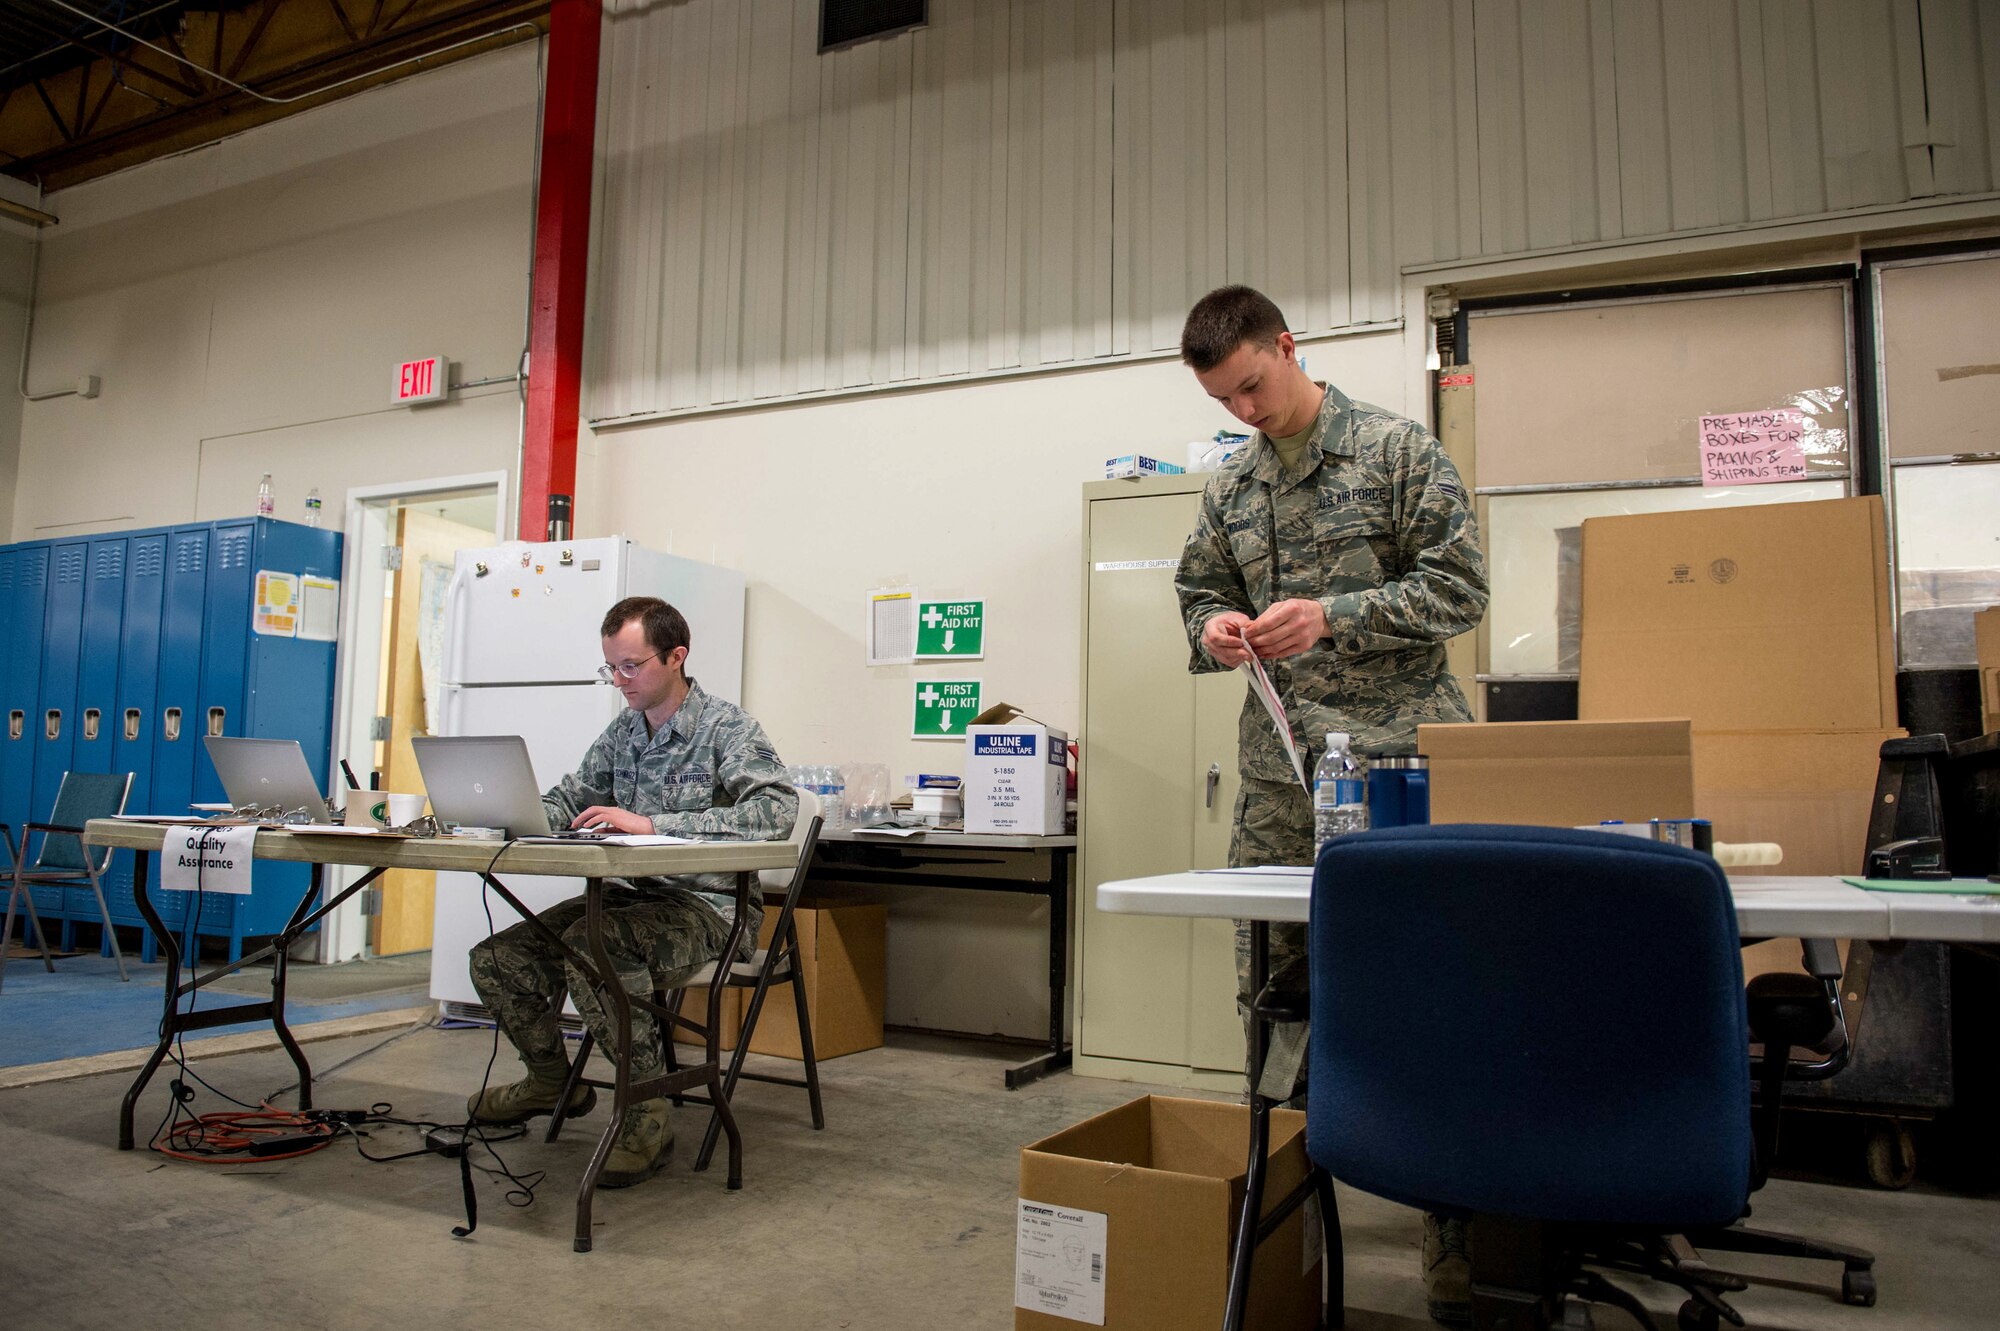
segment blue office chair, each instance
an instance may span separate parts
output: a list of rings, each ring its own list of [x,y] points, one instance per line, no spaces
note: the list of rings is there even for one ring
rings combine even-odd
[[[36,910],[33,894],[35,887],[91,888],[122,980],[130,980],[100,883],[114,853],[109,847],[94,855],[80,838],[85,822],[122,813],[134,779],[133,773],[88,773],[72,771],[64,773],[49,823],[26,823],[17,853],[9,836],[7,846],[12,865],[4,928],[0,928],[0,976],[3,972],[18,903],[26,903],[29,921],[38,940],[45,968],[54,972],[45,926]],[[30,839],[38,832],[42,838],[31,860]]]
[[[1570,1294],[1623,1307],[1647,1327],[1656,1325],[1635,1298],[1601,1276],[1604,1269],[1638,1272],[1685,1289],[1682,1328],[1742,1322],[1721,1296],[1746,1282],[1707,1267],[1694,1250],[1744,1217],[1754,1178],[1745,992],[1733,906],[1725,874],[1708,855],[1610,834],[1535,827],[1457,825],[1387,829],[1341,838],[1322,850],[1315,875],[1310,940],[1312,973],[1307,1148],[1336,1177],[1366,1191],[1432,1212],[1468,1217],[1476,1326],[1589,1326],[1587,1311],[1564,1303]]]

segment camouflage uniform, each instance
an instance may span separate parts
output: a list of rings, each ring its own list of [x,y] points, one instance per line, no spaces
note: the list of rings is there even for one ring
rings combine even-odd
[[[1232,609],[1254,618],[1279,600],[1314,599],[1324,608],[1328,634],[1302,654],[1264,665],[1284,703],[1309,774],[1321,755],[1327,730],[1347,731],[1361,756],[1413,752],[1416,724],[1471,720],[1465,696],[1445,667],[1444,641],[1477,625],[1487,603],[1486,572],[1468,494],[1440,445],[1423,427],[1322,385],[1326,393],[1296,470],[1287,474],[1270,440],[1261,433],[1207,483],[1195,529],[1187,539],[1175,580],[1196,673],[1222,670],[1201,645],[1202,626],[1215,614]],[[1239,719],[1239,768],[1242,779],[1229,858],[1232,865],[1310,864],[1314,849],[1312,811],[1263,707],[1251,696]],[[1294,1093],[1304,1037],[1303,1027],[1276,1031],[1264,1087],[1282,1100]],[[1304,928],[1295,924],[1270,927],[1272,974],[1304,983]],[[1238,922],[1239,1007],[1248,1012],[1249,924]]]
[[[650,735],[643,713],[627,708],[593,743],[578,769],[542,797],[552,827],[565,827],[586,807],[605,804],[649,816],[661,834],[707,839],[776,840],[789,836],[799,803],[782,764],[758,722],[733,704],[708,695],[691,679],[689,693],[664,729]],[[733,874],[605,881],[603,939],[619,980],[628,993],[648,995],[656,981],[698,968],[721,955],[735,903]],[[531,1070],[565,1058],[557,1017],[566,990],[602,1049],[616,1049],[607,1012],[593,986],[540,933],[524,920],[473,947],[470,957],[471,978],[481,998]],[[654,1017],[637,1007],[631,1013],[633,1076],[654,1077],[664,1072]],[[539,918],[580,954],[588,957],[582,899],[572,899],[540,913]],[[753,892],[741,945],[741,956],[753,951],[762,910]]]

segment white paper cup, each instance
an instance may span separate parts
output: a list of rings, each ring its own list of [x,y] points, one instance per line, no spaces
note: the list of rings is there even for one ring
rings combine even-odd
[[[404,794],[375,791],[350,791],[344,811],[344,823],[349,826],[370,826],[380,828],[405,825],[423,814],[426,797],[421,794]]]

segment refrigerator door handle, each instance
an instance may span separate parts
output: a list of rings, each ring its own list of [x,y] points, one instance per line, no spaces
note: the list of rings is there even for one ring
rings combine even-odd
[[[466,572],[463,566],[456,569],[446,592],[447,620],[445,632],[443,672],[449,690],[450,682],[459,680],[462,675],[458,658],[463,640],[462,626],[464,617]]]
[[[451,683],[445,683],[440,687],[443,728],[435,733],[454,736],[463,733],[459,720],[464,692],[463,686]]]

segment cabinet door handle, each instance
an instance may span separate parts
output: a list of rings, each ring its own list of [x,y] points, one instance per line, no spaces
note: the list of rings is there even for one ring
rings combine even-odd
[[[181,733],[182,711],[181,707],[169,707],[163,710],[163,740],[167,742],[177,742]]]
[[[45,737],[50,740],[56,740],[60,738],[62,726],[62,714],[61,709],[48,709],[45,715]]]
[[[127,708],[124,715],[124,738],[128,741],[136,741],[140,738],[142,721],[141,716],[141,710],[137,708]]]
[[[207,735],[215,737],[222,737],[226,732],[226,708],[217,706],[208,709],[208,716]]]
[[[8,738],[13,741],[20,741],[25,735],[25,712],[21,709],[14,709],[9,712],[8,719]]]
[[[95,708],[86,708],[83,714],[83,727],[82,738],[86,741],[96,741],[99,736],[101,721],[101,709]]]
[[[1219,762],[1212,762],[1207,769],[1206,780],[1205,808],[1213,809],[1221,774]]]

